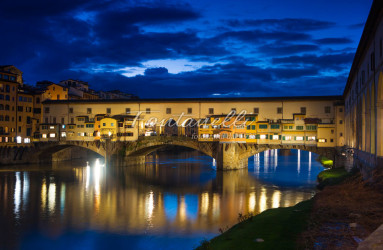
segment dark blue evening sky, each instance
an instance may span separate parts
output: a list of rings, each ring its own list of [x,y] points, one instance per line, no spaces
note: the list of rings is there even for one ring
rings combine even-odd
[[[238,0],[234,1],[212,0],[159,1],[79,0],[3,0],[0,9],[1,50],[0,65],[13,64],[24,72],[24,79],[29,85],[41,80],[58,81],[71,78],[88,81],[91,88],[108,90],[117,89],[138,95],[143,98],[254,96],[317,95],[342,94],[351,64],[371,5],[373,0],[323,0],[319,1],[297,0]]]

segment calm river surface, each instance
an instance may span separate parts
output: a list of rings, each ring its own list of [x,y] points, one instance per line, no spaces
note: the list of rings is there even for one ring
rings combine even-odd
[[[50,166],[21,166],[0,168],[0,249],[166,249],[193,249],[205,238],[209,239],[219,234],[218,229],[235,224],[239,213],[258,213],[270,208],[292,205],[312,197],[315,191],[316,176],[324,168],[315,160],[317,155],[308,152],[295,150],[285,152],[273,150],[249,158],[249,169],[241,171],[215,172],[213,159],[190,150],[177,150],[173,149],[156,152],[147,157],[146,165],[128,167],[115,165],[105,167],[94,159],[89,159],[89,165],[83,162],[68,162]]]

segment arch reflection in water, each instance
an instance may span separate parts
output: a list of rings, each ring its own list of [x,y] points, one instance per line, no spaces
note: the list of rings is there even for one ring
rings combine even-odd
[[[47,171],[36,171],[32,172],[20,171],[13,173],[14,181],[9,181],[9,176],[0,172],[0,195],[0,204],[5,204],[10,197],[14,202],[14,206],[5,206],[0,212],[2,218],[8,218],[9,223],[19,215],[22,222],[21,229],[27,233],[31,230],[37,232],[54,228],[56,238],[64,237],[67,232],[91,231],[100,234],[142,235],[149,243],[151,234],[164,240],[170,235],[185,238],[195,237],[194,243],[197,244],[204,236],[217,234],[217,229],[235,224],[239,213],[245,214],[250,212],[256,214],[270,208],[293,205],[312,196],[315,180],[308,180],[306,174],[310,165],[311,176],[315,176],[321,169],[317,162],[308,163],[308,152],[301,151],[301,175],[297,174],[297,152],[293,151],[288,155],[281,155],[279,149],[272,152],[262,153],[249,160],[250,170],[226,172],[218,172],[212,169],[212,158],[201,155],[194,151],[183,151],[176,154],[169,152],[155,152],[155,160],[142,165],[133,166],[113,165],[103,168],[101,163],[75,167],[63,164]],[[0,235],[1,243],[12,241],[16,242],[22,240],[17,238],[11,239],[9,231],[6,235]],[[196,245],[186,245],[185,248],[191,248]],[[17,212],[24,209],[25,213]]]

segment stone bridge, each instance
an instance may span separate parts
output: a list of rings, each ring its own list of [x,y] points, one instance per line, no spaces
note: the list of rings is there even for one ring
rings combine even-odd
[[[104,157],[108,160],[117,158],[128,162],[135,163],[144,161],[146,155],[162,147],[172,145],[190,148],[197,150],[211,157],[215,158],[218,170],[228,170],[246,168],[248,163],[248,158],[251,156],[269,149],[298,149],[313,152],[333,160],[336,167],[341,166],[343,161],[340,149],[334,148],[319,148],[315,146],[295,145],[277,145],[234,143],[204,142],[200,142],[189,137],[173,136],[154,136],[152,137],[141,137],[137,141],[127,142],[113,142],[109,141],[103,142],[68,141],[52,142],[40,142],[31,144],[27,146],[0,147],[0,165],[34,163],[45,163],[55,161],[68,160],[78,158],[92,152]]]

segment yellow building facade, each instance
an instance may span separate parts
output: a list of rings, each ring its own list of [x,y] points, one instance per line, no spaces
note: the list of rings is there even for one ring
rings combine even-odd
[[[117,100],[98,101],[88,100],[58,101],[48,101],[44,102],[44,120],[49,121],[63,121],[63,124],[77,124],[76,117],[85,116],[94,123],[93,129],[94,133],[92,140],[106,138],[111,133],[112,140],[136,140],[138,136],[159,135],[166,135],[191,136],[185,126],[191,121],[199,122],[193,138],[202,141],[218,141],[224,143],[236,142],[241,143],[274,144],[287,144],[326,147],[342,146],[343,126],[343,113],[338,111],[338,107],[343,107],[342,98],[338,96],[329,97],[297,97],[275,98],[241,98],[219,99],[177,99]],[[236,116],[228,119],[227,123],[231,123],[239,116],[243,117],[236,122],[242,124],[228,125],[220,124],[230,112],[236,112]],[[175,122],[178,126],[175,130],[166,126]],[[131,125],[127,125],[126,117],[130,118]],[[127,136],[120,136],[128,133],[134,133]],[[76,137],[72,140],[81,140]]]

